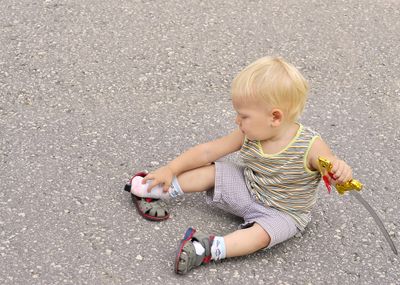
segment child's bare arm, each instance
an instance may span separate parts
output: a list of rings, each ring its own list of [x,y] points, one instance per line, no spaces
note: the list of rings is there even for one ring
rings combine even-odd
[[[172,182],[173,177],[178,175],[186,171],[206,165],[228,154],[239,150],[244,140],[244,136],[240,130],[236,130],[228,135],[213,141],[198,145],[191,148],[166,165],[150,173],[143,179],[143,183],[145,183],[149,180],[153,180],[148,189],[149,192],[155,186],[159,184],[163,185],[165,191],[167,191]]]
[[[336,157],[332,152],[327,144],[321,139],[317,138],[311,147],[307,159],[309,168],[313,170],[319,170],[318,157],[323,157],[329,160],[332,164],[332,168],[331,172],[333,173],[335,180],[331,182],[341,184],[351,180],[352,178],[352,170],[350,166],[345,162]]]

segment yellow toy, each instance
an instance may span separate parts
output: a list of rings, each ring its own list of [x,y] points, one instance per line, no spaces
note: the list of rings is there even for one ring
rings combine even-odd
[[[319,163],[321,175],[323,176],[325,184],[328,182],[327,188],[330,193],[330,186],[329,181],[327,175],[328,175],[332,178],[334,177],[333,176],[331,172],[330,172],[332,168],[332,165],[329,160],[326,159],[322,157],[319,157]],[[343,184],[336,184],[335,187],[339,194],[343,195],[346,191],[356,190],[357,191],[361,191],[363,184],[357,180],[353,179]]]
[[[336,184],[335,187],[339,194],[342,195],[347,192],[357,199],[366,209],[371,215],[374,219],[385,238],[389,244],[394,254],[398,254],[397,250],[385,227],[383,223],[377,214],[365,199],[361,196],[359,192],[363,188],[363,184],[357,180],[353,179],[343,184]],[[332,166],[331,162],[327,159],[322,157],[318,157],[319,165],[321,174],[329,193],[331,192],[331,187],[330,183],[329,178],[335,179],[331,172]]]

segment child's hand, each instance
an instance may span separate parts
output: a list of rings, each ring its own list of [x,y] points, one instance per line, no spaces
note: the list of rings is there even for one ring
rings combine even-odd
[[[348,164],[342,160],[338,159],[332,159],[331,161],[332,165],[331,174],[332,172],[334,181],[330,181],[336,184],[342,184],[351,180],[352,178],[352,170]]]
[[[164,167],[159,168],[145,176],[146,177],[142,180],[142,184],[148,183],[146,182],[150,180],[151,180],[151,182],[147,190],[149,192],[151,192],[152,188],[159,184],[163,186],[163,191],[166,193],[171,185],[174,175],[171,169],[167,166],[162,166]]]

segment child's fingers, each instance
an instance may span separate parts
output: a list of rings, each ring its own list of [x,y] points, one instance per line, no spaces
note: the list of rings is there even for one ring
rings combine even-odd
[[[334,178],[336,179],[340,177],[343,173],[345,169],[345,165],[344,162],[339,160],[340,161],[336,161],[336,162],[333,166],[332,171],[335,177]]]
[[[152,180],[154,177],[154,175],[150,173],[148,174],[143,178],[142,183],[142,184],[146,184],[148,180]]]
[[[159,176],[159,175],[152,173],[147,174],[144,178],[143,177],[142,184],[145,184],[149,182],[149,181],[153,181],[155,180],[160,181]]]
[[[345,170],[341,178],[342,182],[343,183],[347,182],[351,180],[352,180],[352,172],[350,168],[349,168]]]
[[[171,186],[170,184],[165,183],[163,187],[163,192],[168,192],[168,191]]]
[[[151,191],[155,186],[159,184],[159,182],[155,179],[153,180],[151,180],[151,182],[148,187],[147,190],[147,192],[151,192]]]
[[[336,182],[340,184],[346,183],[352,179],[352,172],[350,167],[345,164],[340,164],[342,165],[339,165],[337,170],[334,174],[335,178],[337,179]]]
[[[336,180],[331,177],[329,177],[329,183],[330,185],[334,185],[338,182]]]
[[[171,187],[172,183],[172,179],[167,178],[164,182],[163,185],[163,190],[164,192],[168,192],[170,187]]]

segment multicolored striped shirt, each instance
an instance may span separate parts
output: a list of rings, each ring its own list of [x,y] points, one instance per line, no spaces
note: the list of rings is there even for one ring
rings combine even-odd
[[[244,174],[247,187],[254,194],[256,198],[266,206],[275,208],[286,213],[293,218],[298,228],[303,231],[311,218],[310,212],[313,206],[316,202],[318,185],[321,179],[320,171],[311,171],[307,166],[307,155],[314,141],[320,135],[310,129],[299,124],[299,128],[295,136],[285,149],[275,154],[264,154],[260,141],[253,141],[246,138],[240,151],[240,155],[245,164]]]

